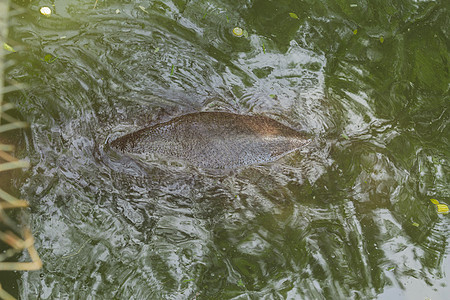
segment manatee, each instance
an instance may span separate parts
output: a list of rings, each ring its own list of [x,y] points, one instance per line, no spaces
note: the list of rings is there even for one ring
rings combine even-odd
[[[234,169],[238,167],[275,161],[288,153],[300,148],[308,143],[309,139],[303,134],[268,117],[257,115],[253,116],[224,112],[198,112],[179,116],[169,121],[144,128],[115,139],[109,144],[112,148],[125,153],[147,156],[154,153],[172,158],[183,160],[198,167],[208,169]]]

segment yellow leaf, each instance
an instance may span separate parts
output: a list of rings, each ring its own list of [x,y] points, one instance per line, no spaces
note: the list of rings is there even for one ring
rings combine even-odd
[[[41,7],[40,9],[40,13],[45,16],[50,16],[52,12],[50,8],[48,7]]]
[[[355,35],[357,34],[357,30],[356,28],[353,32],[354,36]]]
[[[435,199],[430,199],[430,200],[433,204],[438,205],[439,203],[439,201]]]
[[[415,222],[413,222],[412,225],[416,227],[419,227],[419,224]]]
[[[295,19],[299,19],[299,18],[295,13],[291,12],[290,14],[289,12],[290,17]]]
[[[446,214],[449,213],[449,207],[447,205],[443,204],[438,204],[437,207],[437,212],[440,213]]]
[[[142,11],[148,14],[148,11],[144,8],[146,7],[140,6],[138,6]]]
[[[235,36],[239,37],[243,36],[244,32],[242,28],[238,27],[235,27],[232,31]]]
[[[3,43],[3,48],[8,51],[12,52],[16,52],[11,46],[6,43]]]

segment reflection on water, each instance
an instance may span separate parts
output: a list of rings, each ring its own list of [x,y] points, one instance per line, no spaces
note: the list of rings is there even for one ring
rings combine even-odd
[[[106,299],[327,299],[368,298],[443,299],[448,292],[449,216],[437,215],[431,197],[450,205],[448,122],[448,38],[445,4],[433,2],[367,3],[288,1],[189,1],[99,2],[94,10],[94,2],[55,0],[51,17],[40,16],[38,9],[49,2],[16,3],[27,11],[11,20],[10,35],[19,51],[8,57],[17,63],[6,76],[30,85],[25,94],[9,94],[8,100],[17,104],[24,119],[31,123],[19,155],[30,160],[33,166],[20,180],[21,195],[32,202],[32,226],[44,267],[41,271],[24,273],[18,279],[23,299],[95,298]],[[248,167],[216,177],[192,166],[161,161],[148,164],[125,157],[113,157],[102,149],[108,137],[122,135],[147,125],[162,122],[187,112],[216,110],[250,114],[263,113],[291,127],[305,130],[316,138],[309,146],[273,163]],[[248,31],[248,37],[234,37],[231,32],[236,25]],[[44,62],[46,53],[58,58],[53,62]]]

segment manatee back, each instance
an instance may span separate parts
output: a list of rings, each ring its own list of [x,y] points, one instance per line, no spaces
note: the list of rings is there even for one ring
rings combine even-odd
[[[155,153],[185,160],[196,166],[211,169],[231,169],[247,165],[273,161],[288,153],[305,145],[309,141],[304,135],[274,120],[264,116],[257,116],[241,115],[223,112],[200,112],[180,116],[169,121],[139,130],[121,137],[110,143],[112,147],[126,153],[135,154],[145,154]]]

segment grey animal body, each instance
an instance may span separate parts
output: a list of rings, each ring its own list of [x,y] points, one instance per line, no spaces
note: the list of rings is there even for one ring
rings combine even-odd
[[[111,147],[125,153],[147,155],[153,153],[184,160],[196,166],[207,169],[232,169],[248,165],[274,161],[286,154],[300,148],[309,142],[305,135],[270,118],[263,116],[242,115],[225,112],[199,112],[179,116],[169,121],[141,129],[118,138],[110,143]]]

